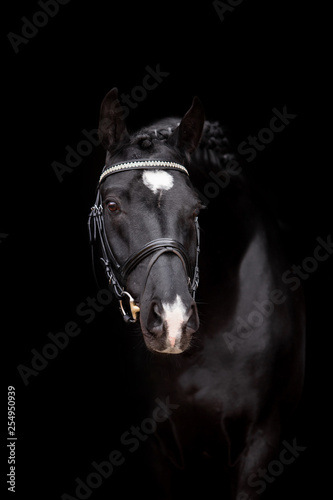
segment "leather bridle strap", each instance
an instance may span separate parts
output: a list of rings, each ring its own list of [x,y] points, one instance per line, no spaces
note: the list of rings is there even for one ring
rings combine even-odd
[[[151,269],[160,256],[166,253],[173,253],[179,257],[183,265],[186,275],[187,273],[188,279],[189,284],[190,282],[190,278],[188,274],[188,269],[185,261],[183,258],[182,254],[177,250],[174,248],[169,247],[165,247],[160,250],[153,256],[148,264],[147,269],[146,278],[144,283],[142,295],[144,294]]]
[[[95,204],[92,208],[88,220],[88,227],[90,244],[91,248],[92,264],[95,280],[98,284],[95,268],[95,257],[94,246],[97,241],[97,235],[100,246],[100,250],[102,255],[99,259],[104,267],[104,271],[108,279],[109,284],[118,300],[122,299],[123,293],[123,287],[120,283],[115,273],[119,271],[120,266],[115,258],[111,249],[106,235],[104,221],[102,204],[101,203],[101,194],[98,192]]]
[[[177,170],[189,175],[188,170],[182,165],[178,163],[169,161],[153,160],[140,160],[134,161],[133,160],[126,162],[122,162],[116,163],[110,166],[104,166],[102,173],[99,179],[99,186],[107,176],[120,172],[131,170],[143,169],[147,170],[151,169],[168,170]]]
[[[129,257],[120,269],[120,273],[123,281],[126,282],[128,276],[140,262],[151,254],[159,251],[156,260],[163,253],[172,252],[179,256],[182,262],[188,277],[192,276],[192,270],[187,253],[183,245],[175,240],[168,238],[159,238],[151,241],[142,247],[141,250]]]

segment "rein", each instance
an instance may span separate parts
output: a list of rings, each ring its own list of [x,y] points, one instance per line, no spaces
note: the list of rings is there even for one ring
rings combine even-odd
[[[200,234],[198,218],[194,218],[196,233],[196,252],[195,265],[193,270],[187,251],[181,243],[171,238],[163,238],[155,239],[147,243],[137,252],[131,255],[122,265],[118,263],[113,253],[106,235],[101,193],[100,188],[102,182],[110,175],[129,170],[145,170],[150,169],[177,170],[189,176],[187,169],[182,165],[174,162],[153,160],[119,162],[109,167],[104,167],[98,182],[97,195],[95,203],[91,210],[88,220],[88,227],[94,276],[97,282],[95,270],[95,247],[99,242],[102,255],[100,259],[111,290],[119,302],[120,310],[126,322],[136,322],[137,314],[140,310],[139,306],[135,304],[133,297],[125,289],[127,279],[131,272],[147,257],[153,255],[147,266],[147,271],[144,286],[144,291],[146,286],[151,269],[160,256],[165,253],[173,253],[179,257],[181,261],[188,279],[189,291],[195,301],[195,293],[199,283],[199,272],[198,261],[200,249]]]

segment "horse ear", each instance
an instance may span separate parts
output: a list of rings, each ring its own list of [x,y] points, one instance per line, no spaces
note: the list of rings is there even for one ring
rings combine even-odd
[[[129,136],[123,116],[124,111],[118,99],[118,88],[114,88],[108,92],[102,102],[100,110],[99,129],[99,137],[102,144],[106,150],[110,150],[114,146],[126,140]]]
[[[204,124],[205,118],[205,114],[204,109],[201,102],[198,97],[194,97],[192,103],[191,107],[184,116],[175,132],[177,133],[176,143],[177,147],[182,150],[186,153],[190,153],[194,151],[197,147],[200,141]]]

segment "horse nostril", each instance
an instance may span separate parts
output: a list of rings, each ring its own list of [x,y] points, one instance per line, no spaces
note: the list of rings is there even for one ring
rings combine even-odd
[[[155,314],[157,317],[161,317],[161,313],[157,304],[156,302],[153,306],[153,310]]]
[[[197,331],[199,327],[199,319],[196,305],[197,304],[193,303],[190,308],[190,313],[189,318],[186,324],[186,333],[192,334],[193,333]]]
[[[150,332],[156,334],[163,333],[163,323],[161,305],[155,300],[151,302],[148,315],[147,322],[147,327]]]

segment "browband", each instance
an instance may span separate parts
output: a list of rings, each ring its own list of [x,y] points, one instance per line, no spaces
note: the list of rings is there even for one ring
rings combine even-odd
[[[136,161],[120,162],[106,168],[106,166],[104,167],[98,183],[100,185],[103,180],[108,176],[114,173],[122,171],[137,169],[155,169],[153,168],[163,169],[178,170],[188,175],[189,174],[186,168],[182,165],[175,162],[168,161],[152,160],[139,160],[141,161]]]

